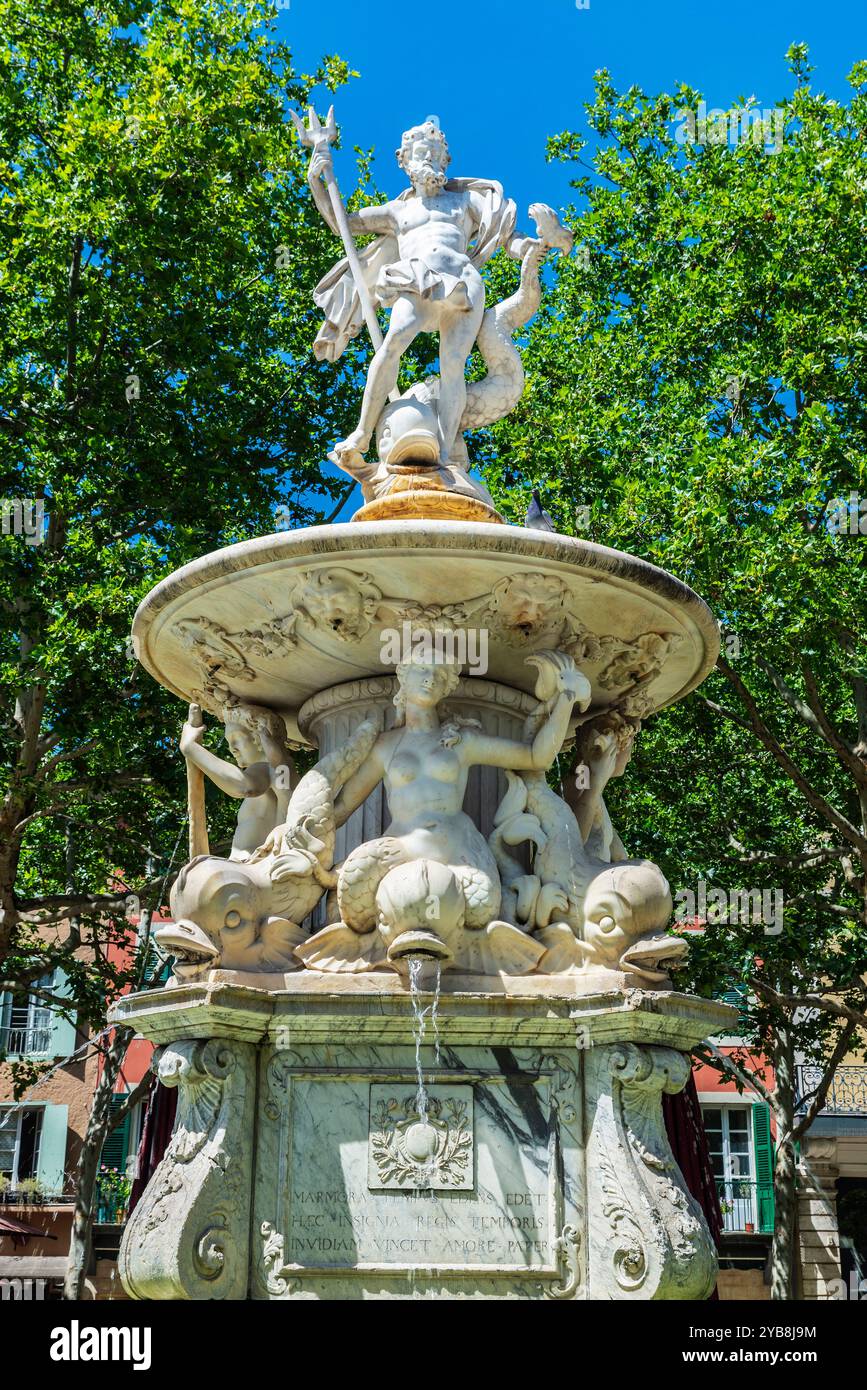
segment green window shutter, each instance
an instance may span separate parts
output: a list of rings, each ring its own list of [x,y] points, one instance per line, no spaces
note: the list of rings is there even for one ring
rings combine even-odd
[[[746,986],[735,986],[724,991],[721,995],[717,996],[721,1001],[735,1007],[740,1007],[744,999],[746,992]]]
[[[770,1127],[770,1107],[764,1103],[756,1103],[752,1108],[759,1230],[764,1233],[772,1232],[774,1227],[774,1199],[773,1182],[774,1158]]]
[[[51,1009],[51,1034],[48,1055],[52,1057],[65,1057],[70,1055],[76,1050],[77,1032],[75,1022],[68,1019]],[[67,998],[71,993],[69,985],[62,971],[58,969],[55,973],[54,982],[55,993]]]
[[[109,1169],[117,1169],[121,1174],[125,1172],[129,1149],[130,1122],[131,1117],[128,1111],[122,1122],[114,1128],[103,1143],[100,1159],[100,1167],[104,1166]],[[112,1096],[110,1104],[112,1115],[126,1102],[126,1094]]]
[[[45,1193],[53,1195],[62,1193],[64,1189],[68,1115],[68,1108],[65,1104],[46,1103],[42,1109],[42,1120],[36,1176]]]
[[[736,1035],[739,1028],[744,1024],[746,1011],[746,1003],[749,990],[745,984],[732,983],[729,987],[713,994],[715,999],[737,1009],[739,1013],[739,1020],[733,1031]]]

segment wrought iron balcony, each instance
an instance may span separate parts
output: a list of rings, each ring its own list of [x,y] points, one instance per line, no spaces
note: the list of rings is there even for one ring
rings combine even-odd
[[[774,1223],[774,1196],[772,1183],[736,1177],[717,1181],[717,1187],[723,1219],[723,1230],[728,1233],[758,1234],[772,1232]]]
[[[51,1027],[33,1027],[12,1025],[0,1028],[0,1053],[10,1056],[45,1055],[49,1052],[51,1040]]]
[[[821,1115],[867,1116],[867,1065],[841,1065],[835,1073]],[[798,1092],[800,1096],[808,1095],[816,1089],[822,1078],[822,1068],[801,1064],[798,1068]],[[799,1108],[805,1108],[803,1102]]]

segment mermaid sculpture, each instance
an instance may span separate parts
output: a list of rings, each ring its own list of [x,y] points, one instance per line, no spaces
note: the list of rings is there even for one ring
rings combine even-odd
[[[498,954],[503,968],[505,936],[513,936],[521,972],[531,969],[542,950],[513,924],[500,921],[501,881],[490,846],[462,808],[470,768],[477,765],[542,772],[553,762],[565,738],[574,704],[587,708],[591,687],[570,658],[556,653],[533,657],[553,689],[542,721],[530,744],[495,736],[458,721],[442,722],[438,707],[456,687],[460,671],[450,663],[414,657],[397,665],[398,690],[394,702],[403,718],[397,727],[381,734],[364,762],[343,787],[334,807],[337,824],[344,822],[382,780],[393,817],[386,834],[353,850],[339,871],[336,904],[341,918],[299,948],[298,955],[312,968],[339,970],[374,968],[386,958],[394,964],[411,954],[432,955],[467,969],[480,967],[486,953],[476,933],[499,931]]]

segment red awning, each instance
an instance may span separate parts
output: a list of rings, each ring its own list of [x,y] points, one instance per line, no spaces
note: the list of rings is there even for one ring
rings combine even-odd
[[[37,1227],[4,1215],[0,1215],[0,1236],[11,1236],[13,1246],[25,1245],[27,1241],[32,1235],[43,1239],[57,1240],[57,1236]]]

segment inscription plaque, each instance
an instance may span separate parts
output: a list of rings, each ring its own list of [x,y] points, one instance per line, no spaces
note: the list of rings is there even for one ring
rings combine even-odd
[[[482,1080],[472,1085],[432,1085],[430,1095],[465,1105],[473,1136],[464,1171],[451,1163],[458,1183],[422,1186],[383,1175],[373,1147],[379,1103],[415,1097],[415,1086],[408,1082],[374,1083],[366,1080],[302,1077],[289,1081],[280,1146],[284,1157],[279,1229],[285,1241],[285,1263],[290,1267],[329,1270],[395,1266],[490,1267],[493,1275],[505,1267],[531,1270],[550,1266],[556,1230],[557,1176],[551,1165],[542,1097],[532,1085],[511,1087]]]

